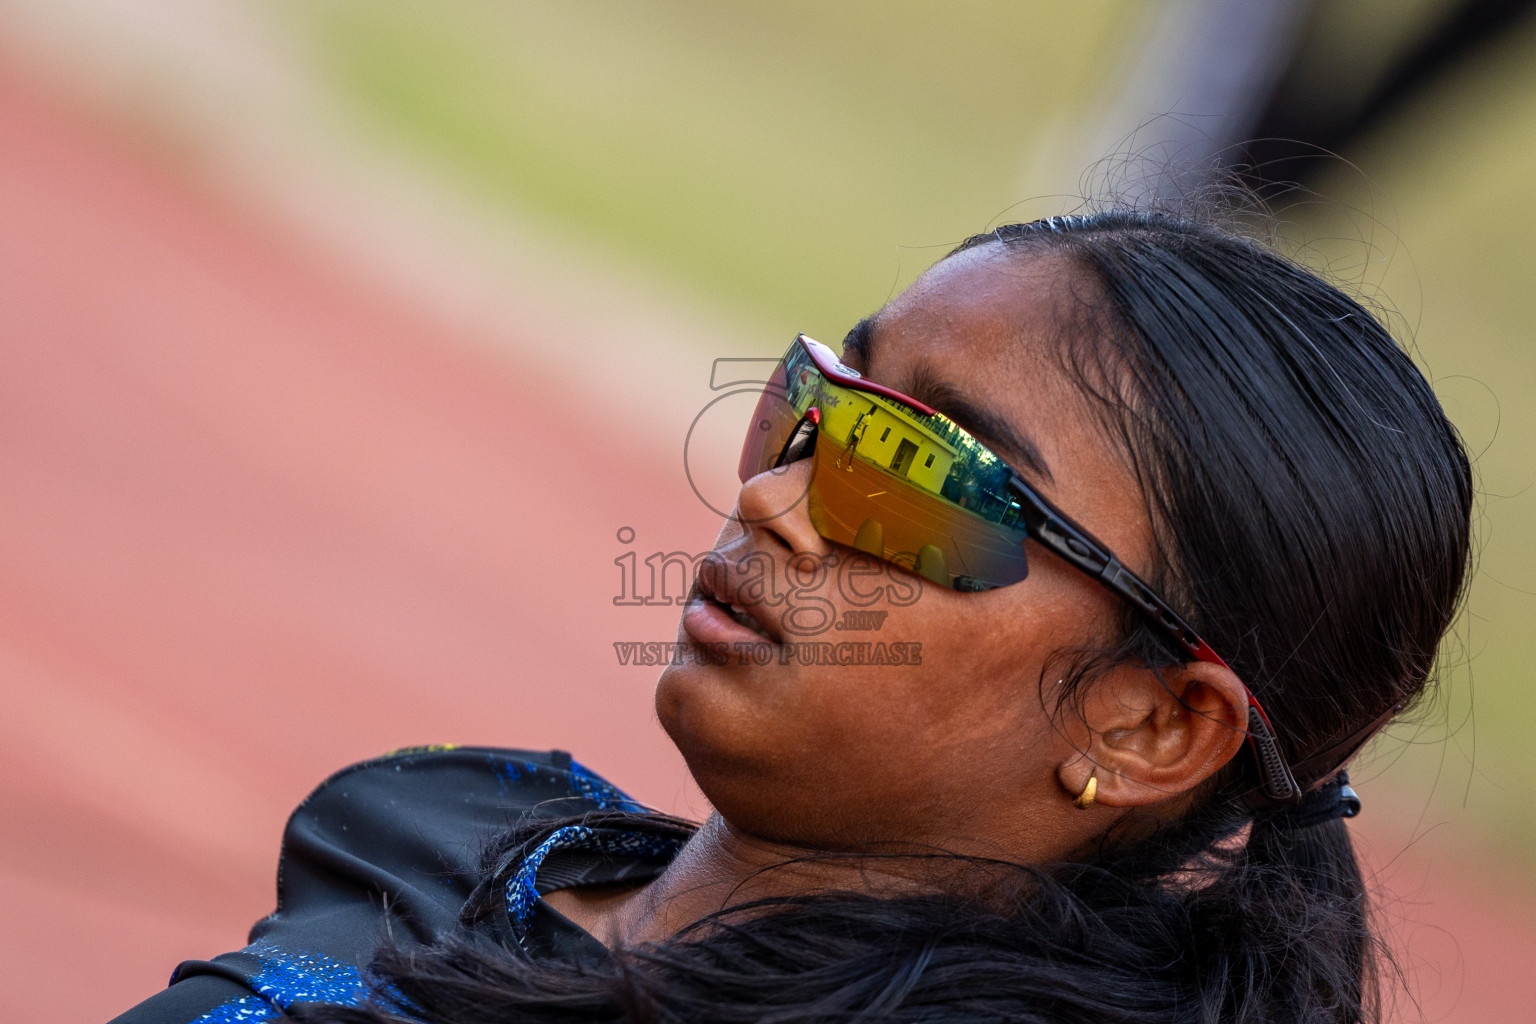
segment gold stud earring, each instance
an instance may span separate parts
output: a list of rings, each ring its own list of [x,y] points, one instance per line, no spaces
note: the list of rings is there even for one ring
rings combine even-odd
[[[1073,801],[1074,806],[1081,810],[1089,809],[1095,801],[1097,787],[1096,770],[1094,768],[1082,792]]]

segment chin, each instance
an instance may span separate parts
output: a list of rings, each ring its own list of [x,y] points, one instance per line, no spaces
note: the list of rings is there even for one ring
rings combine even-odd
[[[740,750],[740,734],[729,726],[733,709],[727,695],[709,667],[693,664],[669,665],[658,678],[655,694],[655,711],[662,727],[682,755],[696,781],[714,803],[705,781],[724,772],[728,774],[748,770],[751,759]]]
[[[764,716],[734,703],[710,670],[696,666],[670,666],[658,680],[655,707],[660,723],[681,754],[702,794],[732,827],[761,839],[788,843],[836,846],[858,841],[863,828],[858,803],[845,801],[846,790],[831,781],[849,776],[849,765],[831,763],[807,751],[785,750],[784,734],[800,731],[788,724],[763,732]]]
[[[734,825],[762,836],[760,826],[769,825],[794,809],[793,781],[781,778],[772,765],[785,759],[771,751],[756,750],[750,724],[763,720],[738,704],[710,667],[693,664],[667,666],[657,681],[654,709],[663,728],[681,754],[695,782],[711,805]]]

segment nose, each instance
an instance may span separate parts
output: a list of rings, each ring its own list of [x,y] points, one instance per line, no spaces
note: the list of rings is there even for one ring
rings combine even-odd
[[[743,528],[771,533],[794,553],[808,552],[820,556],[830,554],[833,548],[815,529],[811,516],[811,504],[814,499],[810,489],[814,473],[814,458],[804,458],[787,466],[763,472],[749,479],[741,488],[736,507],[736,518]]]

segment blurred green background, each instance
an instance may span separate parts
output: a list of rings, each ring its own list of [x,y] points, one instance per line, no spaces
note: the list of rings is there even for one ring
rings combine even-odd
[[[1026,193],[1024,157],[1059,122],[1083,117],[1117,77],[1111,71],[1137,25],[1132,4],[1048,5],[1001,2],[960,5],[795,2],[766,5],[724,5],[707,2],[504,4],[332,1],[295,7],[334,86],[380,136],[438,159],[440,168],[494,202],[537,215],[547,225],[663,269],[685,284],[793,330],[833,339],[961,237],[1006,218]]]

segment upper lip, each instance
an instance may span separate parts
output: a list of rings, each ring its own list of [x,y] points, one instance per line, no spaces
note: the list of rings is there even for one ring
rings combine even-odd
[[[743,601],[740,596],[735,562],[723,554],[720,559],[706,559],[699,564],[694,580],[695,593],[703,598],[744,611],[773,643],[782,643],[782,636],[777,625],[761,601]]]

